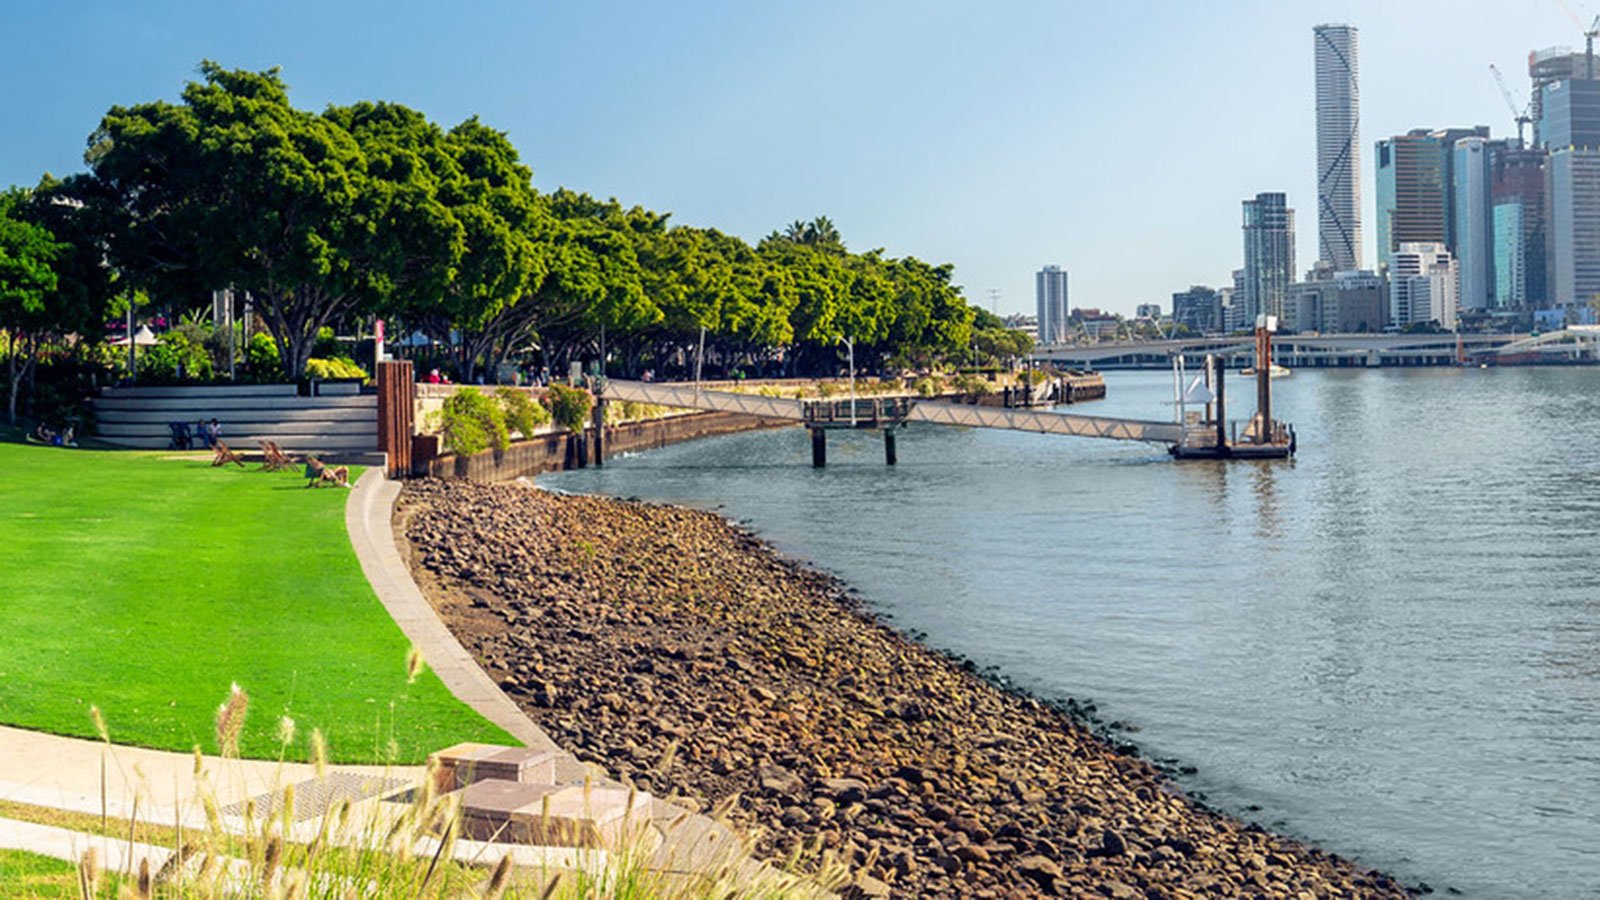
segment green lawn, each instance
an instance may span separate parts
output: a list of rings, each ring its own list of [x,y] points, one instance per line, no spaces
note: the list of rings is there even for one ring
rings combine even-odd
[[[93,738],[90,705],[102,708],[113,741],[157,748],[217,752],[214,716],[235,682],[251,696],[240,752],[247,757],[277,757],[276,723],[286,713],[298,725],[289,758],[306,759],[312,727],[323,729],[333,760],[417,762],[432,750],[466,739],[512,743],[507,735],[451,696],[430,671],[408,684],[404,664],[409,644],[380,604],[361,572],[343,524],[347,490],[307,490],[299,473],[210,468],[208,461],[169,459],[167,454],[76,450],[0,443],[0,723]]]
[[[80,896],[75,864],[53,858],[22,851],[0,849],[0,896],[33,900],[47,898],[75,898]]]

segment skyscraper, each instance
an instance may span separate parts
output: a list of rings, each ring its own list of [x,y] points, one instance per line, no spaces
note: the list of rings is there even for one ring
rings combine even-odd
[[[1243,225],[1245,264],[1243,272],[1244,306],[1248,326],[1259,314],[1282,315],[1285,292],[1294,275],[1294,214],[1287,206],[1285,194],[1280,192],[1259,193],[1254,199],[1243,201]]]
[[[1491,160],[1491,196],[1493,205],[1495,297],[1496,308],[1517,309],[1543,306],[1548,300],[1547,200],[1545,191],[1546,155],[1542,149],[1505,150]]]
[[[1040,344],[1051,344],[1065,341],[1069,327],[1068,311],[1069,307],[1068,272],[1055,265],[1047,265],[1036,274],[1037,326],[1037,339]]]
[[[1458,298],[1460,310],[1481,311],[1498,305],[1495,300],[1494,214],[1491,199],[1491,162],[1494,155],[1510,148],[1507,143],[1474,136],[1455,141],[1452,168],[1454,254],[1458,262],[1460,281]]]
[[[1405,134],[1380,141],[1376,144],[1378,250],[1380,266],[1387,268],[1392,262],[1392,257],[1402,243],[1441,243],[1455,253],[1453,152],[1456,142],[1467,137],[1488,137],[1487,125],[1472,128],[1414,129]]]
[[[1551,246],[1550,299],[1561,306],[1584,305],[1600,297],[1600,150],[1562,148],[1551,153],[1548,161],[1550,242]]]
[[[1359,270],[1362,260],[1362,234],[1360,212],[1359,102],[1356,27],[1348,25],[1327,24],[1314,27],[1316,99],[1319,260],[1330,263],[1335,270]]]

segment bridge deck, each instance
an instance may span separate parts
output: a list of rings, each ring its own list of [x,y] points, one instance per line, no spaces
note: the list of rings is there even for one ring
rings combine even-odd
[[[900,421],[1024,431],[1028,432],[1179,444],[1183,438],[1182,426],[1175,423],[944,403],[913,398]],[[697,389],[693,385],[607,380],[602,395],[607,399],[725,412],[806,422],[817,418],[808,414],[808,407],[833,401],[812,401]]]

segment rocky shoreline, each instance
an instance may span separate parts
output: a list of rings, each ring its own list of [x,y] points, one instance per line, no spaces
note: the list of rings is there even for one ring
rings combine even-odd
[[[1389,877],[1207,810],[1189,799],[1147,761],[1115,750],[1064,713],[1002,689],[873,619],[837,579],[791,561],[715,514],[675,507],[545,492],[524,486],[425,479],[406,483],[397,514],[418,582],[461,642],[522,708],[564,747],[627,782],[707,808],[730,804],[729,820],[755,837],[762,855],[832,851],[858,871],[857,894],[904,897],[1030,897],[1034,896],[1400,898],[1408,893]]]

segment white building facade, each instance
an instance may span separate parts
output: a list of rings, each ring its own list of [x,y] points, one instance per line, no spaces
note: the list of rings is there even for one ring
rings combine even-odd
[[[1446,329],[1456,329],[1458,321],[1457,287],[1459,275],[1456,261],[1443,243],[1402,243],[1392,257],[1389,279],[1389,316],[1391,325],[1400,328],[1433,322]]]

